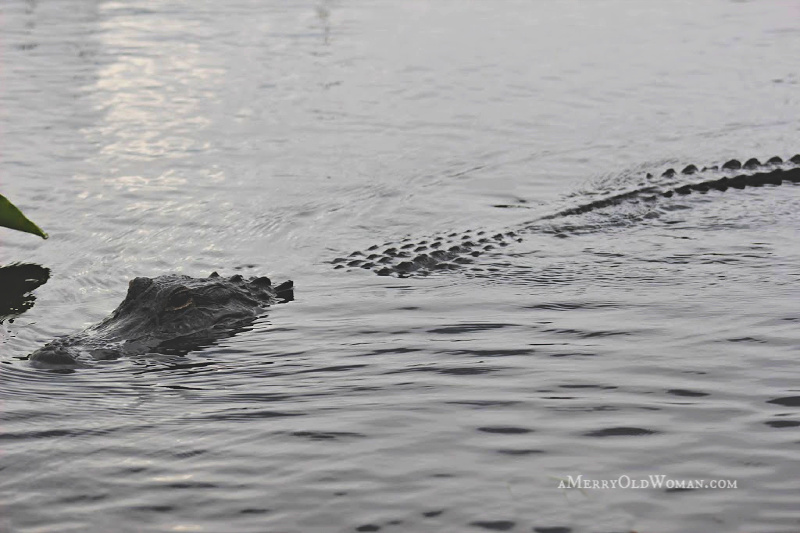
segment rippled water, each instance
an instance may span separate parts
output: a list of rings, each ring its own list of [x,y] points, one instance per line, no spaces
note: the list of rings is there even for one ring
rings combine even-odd
[[[799,371],[800,187],[791,184],[688,195],[645,206],[632,202],[531,226],[532,219],[640,185],[646,172],[798,153],[800,7],[790,2],[633,3],[629,2],[278,2],[7,0],[0,7],[0,190],[52,235],[48,241],[3,230],[0,264],[29,261],[52,270],[30,310],[0,327],[0,531],[533,531],[541,533],[632,531],[797,531],[800,527]],[[272,309],[247,330],[183,357],[156,354],[98,363],[69,373],[34,368],[22,358],[49,340],[99,321],[123,299],[129,278],[179,272],[199,277],[213,271],[295,280],[296,301]],[[478,260],[482,275],[465,269],[406,279],[333,269],[331,259],[377,244],[470,230],[517,231],[523,228],[523,239]],[[652,474],[676,480],[736,480],[737,489],[559,489],[567,476],[598,480],[643,479]]]

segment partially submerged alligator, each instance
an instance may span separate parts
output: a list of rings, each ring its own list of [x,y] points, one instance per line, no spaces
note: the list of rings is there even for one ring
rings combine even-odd
[[[293,285],[290,280],[274,287],[267,277],[245,279],[238,274],[226,279],[213,272],[209,278],[198,279],[180,275],[166,275],[152,279],[140,277],[131,281],[126,298],[108,318],[81,332],[54,340],[29,356],[30,361],[38,364],[74,366],[84,361],[114,359],[124,355],[185,353],[235,333],[253,322],[271,304],[293,300]],[[540,217],[516,230],[492,234],[482,231],[452,233],[417,241],[406,239],[400,242],[371,247],[365,252],[354,252],[349,257],[334,259],[335,268],[364,268],[382,275],[408,276],[412,274],[426,274],[435,270],[454,269],[495,248],[521,240],[519,234],[530,230],[535,222],[582,214],[635,199],[649,203],[678,195],[781,184],[785,182],[800,183],[800,153],[786,162],[775,156],[763,164],[753,158],[742,164],[734,159],[720,166],[700,169],[693,165],[686,166],[679,174],[685,176],[713,174],[714,178],[661,188],[654,185],[619,193]],[[668,180],[679,175],[674,169],[668,169],[660,176]]]
[[[740,189],[770,185],[780,185],[784,182],[800,183],[800,153],[785,161],[776,156],[763,163],[753,158],[743,164],[735,159],[718,166],[704,167],[700,169],[694,165],[688,165],[679,172],[671,168],[661,173],[661,178],[668,180],[680,176],[708,176],[706,180],[692,182],[687,184],[663,186],[649,185],[609,196],[542,216],[512,231],[493,232],[479,231],[454,232],[421,240],[406,239],[369,247],[366,251],[356,251],[345,257],[340,257],[331,261],[336,269],[359,268],[370,270],[381,276],[407,277],[413,275],[425,275],[438,270],[452,270],[473,262],[478,257],[498,247],[502,247],[521,240],[520,234],[530,230],[536,223],[590,212],[629,201],[656,202],[660,198],[667,198],[694,193],[706,193],[713,190],[723,192],[729,189]],[[648,173],[644,179],[653,180],[653,175]]]
[[[75,366],[85,361],[114,359],[126,355],[185,353],[233,334],[252,323],[270,304],[293,300],[293,284],[290,280],[274,287],[267,277],[245,279],[239,274],[226,279],[214,272],[209,277],[200,279],[182,275],[166,275],[154,278],[138,277],[130,282],[127,296],[112,314],[101,322],[78,333],[55,339],[29,356],[29,360],[38,364]]]

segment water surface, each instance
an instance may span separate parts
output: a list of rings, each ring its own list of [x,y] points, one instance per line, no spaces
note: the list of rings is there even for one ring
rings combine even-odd
[[[626,2],[279,2],[8,0],[0,8],[0,189],[51,235],[48,241],[3,230],[0,263],[31,262],[51,269],[51,280],[35,291],[35,305],[0,330],[0,531],[535,531],[541,533],[632,531],[798,531],[800,466],[798,369],[800,187],[787,185],[667,199],[653,206],[623,205],[531,226],[535,218],[640,184],[646,172],[798,153],[800,8],[789,2],[632,3]],[[132,277],[179,273],[204,277],[212,271],[295,280],[297,301],[273,308],[248,330],[183,357],[153,355],[106,362],[66,374],[33,368],[22,358],[49,340],[103,319],[122,299]],[[529,228],[522,241],[480,259],[481,275],[462,270],[404,279],[331,268],[330,259],[385,242],[469,230],[503,231]],[[736,490],[563,490],[558,480],[580,475],[593,479],[663,475],[673,479],[736,479]]]

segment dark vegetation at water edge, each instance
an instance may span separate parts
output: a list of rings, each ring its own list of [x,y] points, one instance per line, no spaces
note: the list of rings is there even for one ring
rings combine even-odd
[[[34,290],[48,281],[50,274],[50,269],[34,264],[11,264],[0,268],[0,323],[13,318],[33,306],[36,297],[30,293]]]
[[[35,234],[47,240],[48,235],[29,219],[12,203],[4,196],[0,194],[0,226],[9,228],[20,231]]]

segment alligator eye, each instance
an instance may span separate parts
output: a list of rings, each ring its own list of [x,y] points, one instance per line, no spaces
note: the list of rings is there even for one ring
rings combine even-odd
[[[188,292],[183,291],[175,293],[169,297],[165,309],[167,311],[175,311],[179,310],[184,309],[190,306],[194,303],[191,296]]]

